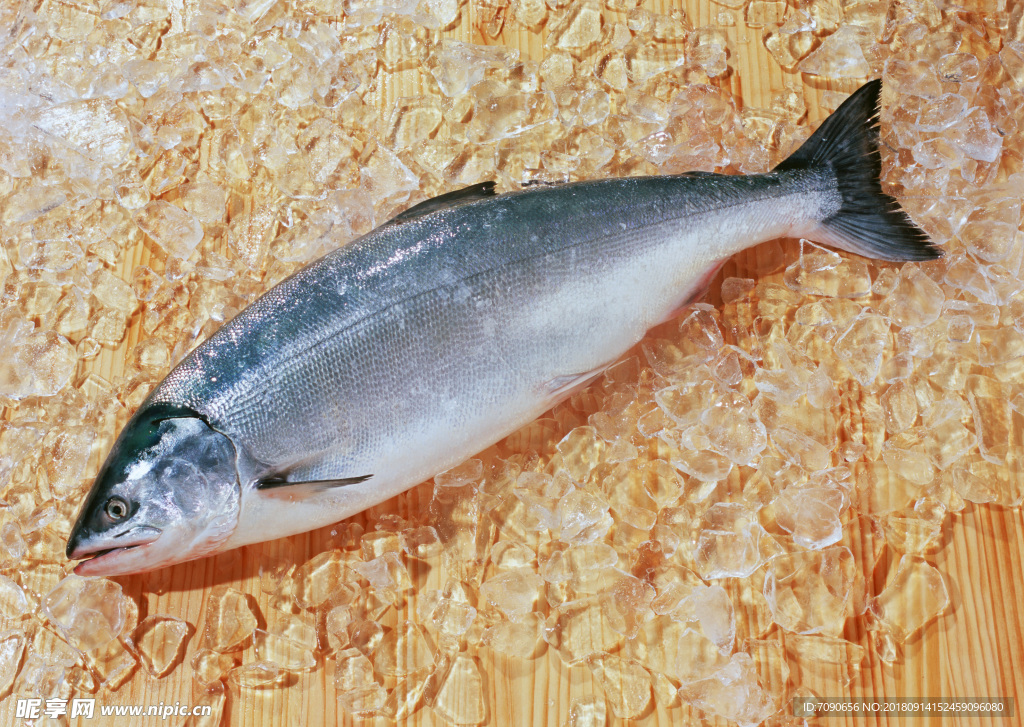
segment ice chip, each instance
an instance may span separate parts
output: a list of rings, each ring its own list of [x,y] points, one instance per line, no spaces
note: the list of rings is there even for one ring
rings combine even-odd
[[[563,463],[572,479],[578,483],[585,482],[587,478],[600,461],[607,445],[592,426],[584,426],[573,429],[555,446],[562,456]]]
[[[431,650],[418,625],[409,621],[402,621],[393,629],[388,631],[374,650],[372,660],[374,671],[378,674],[388,677],[404,677],[434,666],[434,660]]]
[[[93,277],[92,286],[93,294],[101,305],[121,312],[129,317],[138,307],[138,301],[134,292],[130,286],[105,268],[101,268]]]
[[[549,48],[567,51],[579,55],[593,46],[601,38],[602,22],[602,14],[600,4],[594,0],[583,0],[568,5],[563,15],[556,21],[549,24],[547,42]]]
[[[400,536],[402,550],[410,556],[422,560],[427,560],[437,556],[441,553],[442,547],[437,531],[433,526],[424,526],[402,530]]]
[[[134,633],[133,638],[140,656],[143,666],[152,677],[159,679],[165,677],[174,670],[183,657],[190,630],[189,624],[173,616],[156,615],[148,617],[139,624]]]
[[[728,664],[706,678],[683,685],[679,693],[681,698],[708,714],[722,717],[743,727],[753,727],[759,724],[775,711],[770,695],[762,688],[757,679],[757,670],[749,654],[739,652],[734,654]]]
[[[483,463],[478,459],[470,459],[456,467],[436,475],[434,479],[436,487],[461,487],[478,483],[483,479]]]
[[[590,696],[574,699],[570,705],[568,721],[565,723],[565,727],[606,727],[608,722],[607,715],[607,701],[601,697]]]
[[[652,697],[650,675],[644,667],[633,661],[609,655],[596,655],[587,660],[587,664],[604,693],[613,713],[620,718],[626,719],[638,717],[647,709]]]
[[[255,629],[253,640],[257,657],[262,663],[271,664],[290,672],[302,672],[316,668],[317,659],[314,653],[314,647],[278,633],[273,633],[259,629]]]
[[[739,503],[720,503],[711,507],[705,514],[694,545],[693,552],[698,571],[704,579],[728,577],[747,577],[763,564],[775,551],[778,546],[757,520],[753,513]]]
[[[741,465],[753,465],[767,445],[767,438],[765,426],[761,423],[745,398],[738,396],[734,399],[724,398],[702,413],[701,422],[705,428],[711,448],[734,463]]]
[[[376,684],[373,672],[373,666],[367,657],[354,648],[338,652],[335,658],[335,687],[341,692],[357,692],[372,687]]]
[[[140,229],[172,257],[187,259],[203,239],[204,232],[201,224],[195,217],[179,207],[163,200],[153,200],[135,214],[135,221]]]
[[[734,646],[736,627],[733,604],[728,595],[721,586],[715,585],[707,586],[695,585],[670,615],[674,620],[687,622],[696,626],[705,637],[715,644],[723,655],[731,654]]]
[[[132,137],[124,111],[110,99],[90,99],[53,106],[40,113],[36,121],[40,128],[58,138],[87,157],[103,164],[117,165],[127,156],[132,147]]]
[[[868,295],[871,291],[871,281],[866,262],[848,259],[834,252],[821,248],[806,240],[801,240],[801,254],[797,261],[786,268],[784,280],[788,287],[800,293],[835,297],[854,298]]]
[[[342,588],[354,578],[341,556],[341,551],[331,550],[316,555],[297,569],[294,576],[296,587],[296,600],[302,608],[316,608],[327,602],[338,589]]]
[[[75,349],[64,337],[52,331],[34,330],[31,323],[17,318],[6,316],[0,319],[0,326],[7,322],[6,329],[0,328],[0,347],[6,354],[0,364],[0,395],[18,400],[31,396],[52,396],[62,390],[70,381],[75,369],[77,356]]]
[[[570,666],[580,664],[592,655],[615,651],[623,641],[623,636],[613,628],[610,620],[600,605],[601,599],[593,595],[585,598],[565,603],[552,610],[546,622],[544,639],[557,651],[564,662]]]
[[[882,630],[891,634],[897,643],[902,643],[931,619],[943,612],[950,602],[943,576],[936,569],[921,557],[912,555],[904,555],[900,560],[895,577],[871,603],[871,610]]]
[[[840,518],[848,503],[844,491],[838,487],[819,487],[791,485],[782,492],[774,502],[776,523],[793,536],[794,542],[803,547],[811,549],[820,549],[836,543],[842,538],[843,529]]]
[[[481,639],[482,644],[504,655],[524,659],[532,659],[537,657],[540,652],[539,647],[542,642],[541,636],[544,623],[543,616],[535,611],[524,615],[517,622],[502,621],[486,629],[483,633]]]
[[[208,688],[227,678],[230,671],[240,663],[237,655],[224,654],[208,649],[202,648],[197,650],[190,663],[194,680],[204,688]]]
[[[519,568],[504,572],[484,582],[480,587],[480,595],[501,611],[512,621],[517,621],[534,609],[544,582],[541,577],[528,568]]]
[[[851,551],[842,545],[818,551],[782,555],[772,561],[765,580],[764,595],[771,611],[773,620],[788,631],[805,634],[822,634],[837,636],[841,633],[852,597],[856,566]]]
[[[434,77],[442,93],[449,98],[459,97],[483,78],[486,71],[491,68],[506,67],[518,59],[518,51],[494,46],[485,46],[462,42],[450,39],[445,39],[438,43],[426,62],[426,67]]]
[[[561,526],[559,533],[560,539],[571,544],[586,544],[604,536],[612,526],[612,519],[609,513],[609,504],[582,489],[574,488],[558,501],[557,512]]]
[[[368,580],[373,588],[380,590],[407,591],[413,586],[409,575],[397,552],[388,552],[377,558],[363,563],[358,563],[353,566],[354,570]]]
[[[793,672],[791,678],[811,688],[822,690],[846,687],[858,674],[865,655],[864,647],[839,638],[820,635],[808,635],[786,634],[785,649]]]
[[[251,638],[257,626],[257,620],[249,605],[247,596],[234,588],[222,585],[213,588],[208,597],[206,608],[206,623],[204,635],[204,645],[218,652],[230,652],[239,650],[245,647]]]
[[[43,600],[42,605],[47,618],[61,629],[71,644],[83,651],[92,652],[100,649],[116,639],[125,627],[127,611],[120,585],[112,581],[104,579],[89,579],[71,575],[60,582]]]
[[[859,315],[843,333],[835,340],[835,352],[862,386],[872,386],[881,368],[883,352],[890,338],[889,327],[885,319],[867,309]]]
[[[484,81],[472,86],[472,94],[475,100],[473,115],[467,127],[466,134],[473,142],[488,143],[518,136],[531,129],[552,120],[555,113],[555,105],[550,95],[542,92],[535,93],[517,92],[495,81]]]
[[[0,617],[6,620],[15,620],[20,619],[32,611],[32,606],[21,587],[7,576],[0,576]]]
[[[19,630],[6,630],[0,634],[0,698],[5,698],[12,690],[25,650],[27,640],[25,634]]]
[[[896,287],[879,307],[879,311],[899,326],[917,328],[927,326],[937,320],[942,311],[942,307],[945,301],[945,295],[941,288],[918,268],[912,265],[904,265],[900,272],[899,281]]]
[[[246,689],[263,689],[281,686],[289,673],[276,663],[265,661],[258,661],[233,668],[228,677],[229,681],[236,686]]]
[[[829,78],[863,78],[869,74],[870,68],[864,54],[862,45],[865,35],[862,28],[846,25],[827,37],[817,49],[799,63],[798,69],[807,74]]]
[[[767,30],[763,36],[763,42],[766,48],[775,60],[783,69],[790,70],[808,55],[814,47],[815,37],[813,32],[807,31],[785,32],[781,30]]]
[[[454,659],[438,682],[437,692],[429,702],[433,710],[439,717],[455,725],[476,725],[484,723],[488,717],[489,711],[483,678],[477,660],[468,654],[460,653]]]

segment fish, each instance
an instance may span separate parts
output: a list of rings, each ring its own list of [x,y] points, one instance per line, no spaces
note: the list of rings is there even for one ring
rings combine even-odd
[[[125,424],[90,489],[68,538],[66,554],[80,576],[113,576],[141,572],[334,524],[452,468],[533,420],[604,371],[655,327],[701,297],[715,272],[735,253],[773,238],[800,237],[867,257],[896,262],[932,260],[943,253],[880,186],[879,119],[880,79],[856,90],[796,152],[766,174],[734,175],[705,172],[583,181],[496,193],[493,182],[471,186],[417,204],[363,236],[313,262],[262,295],[180,361]]]

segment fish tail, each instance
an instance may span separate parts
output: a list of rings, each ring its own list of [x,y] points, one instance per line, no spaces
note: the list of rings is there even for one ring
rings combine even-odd
[[[859,255],[890,261],[917,261],[939,258],[943,253],[909,217],[893,197],[883,192],[880,182],[881,166],[878,129],[881,80],[876,78],[859,88],[832,114],[798,150],[772,171],[830,167],[835,175],[842,202],[839,210],[822,221],[812,235],[816,240]]]

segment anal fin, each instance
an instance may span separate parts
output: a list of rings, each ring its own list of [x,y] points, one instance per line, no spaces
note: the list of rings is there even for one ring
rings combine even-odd
[[[584,372],[560,376],[550,380],[543,385],[543,391],[553,404],[584,388],[605,371],[613,362],[608,362],[595,369]]]

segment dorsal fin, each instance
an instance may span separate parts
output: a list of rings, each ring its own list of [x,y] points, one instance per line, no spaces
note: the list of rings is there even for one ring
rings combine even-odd
[[[487,181],[457,190],[426,200],[407,209],[397,215],[390,220],[391,223],[404,222],[443,209],[495,196],[495,182]]]

